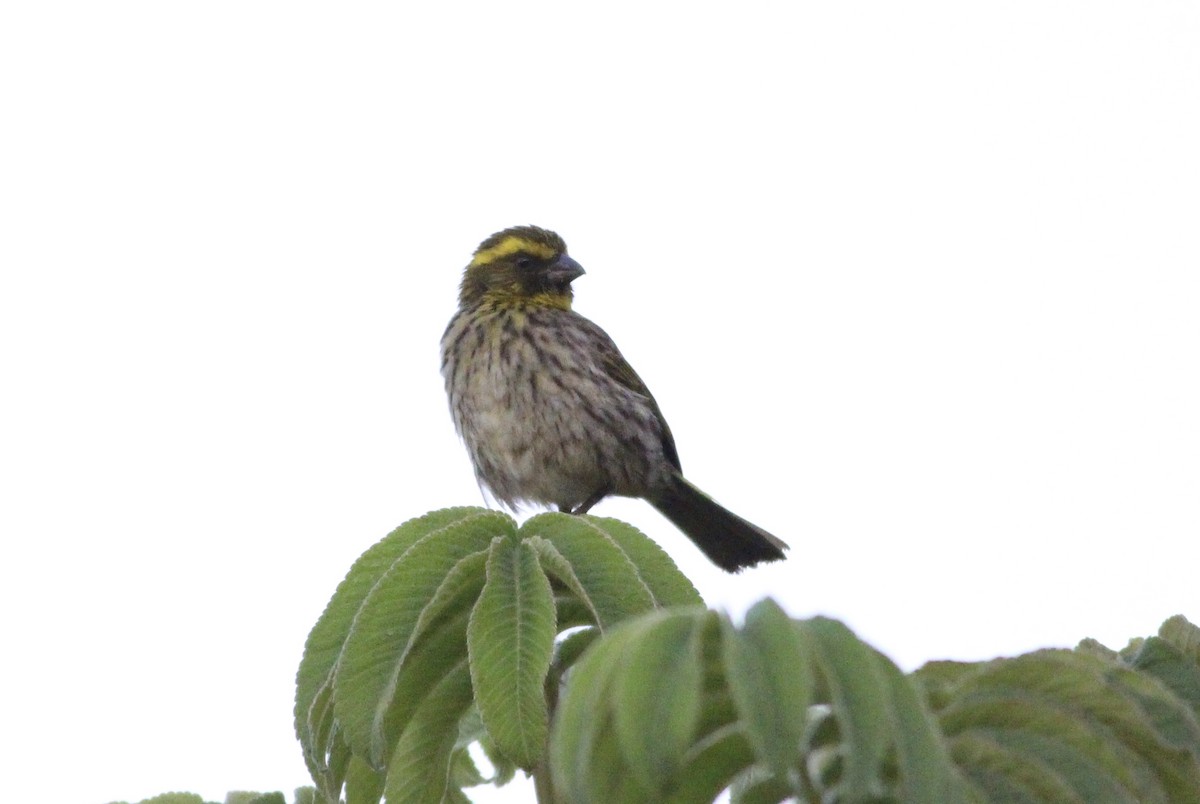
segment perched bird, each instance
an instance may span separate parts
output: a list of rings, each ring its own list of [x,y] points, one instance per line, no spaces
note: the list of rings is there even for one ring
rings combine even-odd
[[[512,506],[525,502],[556,506],[562,511],[581,515],[607,495],[645,498],[678,527],[716,564],[731,573],[760,562],[783,559],[787,544],[722,507],[684,479],[672,434],[654,398],[604,330],[572,310],[572,282],[585,273],[558,235],[536,226],[508,228],[485,239],[474,253],[461,282],[458,307],[441,340],[442,368],[454,423],[469,452],[478,479],[500,502]]]

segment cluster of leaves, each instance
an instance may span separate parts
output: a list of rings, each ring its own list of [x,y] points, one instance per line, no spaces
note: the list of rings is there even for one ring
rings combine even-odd
[[[825,801],[974,802],[1196,802],[1200,794],[1200,630],[1179,616],[1166,622],[1156,637],[1137,641],[1119,654],[1088,640],[1075,651],[1049,650],[983,663],[934,662],[907,677],[840,624],[823,618],[793,622],[769,600],[751,609],[741,630],[715,613],[687,609],[642,617],[601,640],[576,667],[556,721],[551,747],[555,779],[571,802],[708,802],[728,788],[733,802]]]
[[[1200,802],[1200,630],[1179,616],[1167,621],[1156,637],[1137,641],[1119,654],[1087,640],[1076,651],[1049,650],[983,663],[934,662],[907,677],[838,623],[822,618],[793,622],[768,600],[751,610],[741,631],[713,612],[674,611],[641,618],[600,641],[577,666],[559,712],[551,745],[555,776],[570,802],[707,802],[729,787],[733,802],[825,801],[974,802]]]
[[[338,802],[344,788],[348,802],[374,802],[386,795],[389,802],[468,801],[461,788],[489,781],[502,784],[519,768],[536,775],[540,796],[550,795],[544,764],[551,712],[566,671],[598,634],[633,616],[667,607],[700,605],[700,595],[660,548],[633,528],[615,520],[545,513],[519,527],[505,514],[478,508],[457,508],[435,512],[402,525],[370,549],[352,567],[309,636],[297,677],[296,727],[310,772],[327,801]],[[482,746],[497,773],[489,779],[481,774],[466,749],[475,742]]]
[[[281,792],[265,793],[237,791],[228,793],[223,804],[288,804]],[[198,794],[182,792],[172,792],[155,796],[151,798],[142,800],[137,804],[217,804],[214,802],[207,802]],[[295,804],[320,804],[316,788],[306,787],[295,790]],[[114,804],[128,804],[125,802],[114,802]]]
[[[964,799],[964,788],[917,688],[895,665],[854,636],[845,626],[828,618],[792,621],[770,600],[752,607],[741,630],[717,613],[697,609],[675,610],[640,618],[600,641],[576,668],[556,721],[551,751],[554,774],[565,800],[573,802],[708,802],[728,788],[735,802],[820,801],[878,801],[951,802]]]
[[[739,628],[726,617],[703,609],[695,589],[651,540],[617,520],[546,514],[519,527],[508,516],[475,507],[435,512],[400,527],[358,559],[310,635],[298,677],[296,724],[310,770],[327,802],[415,802],[467,801],[464,787],[508,781],[519,767],[534,776],[540,802],[708,802],[728,789],[734,802],[823,801],[1200,801],[1200,631],[1180,617],[1119,653],[1087,641],[1075,651],[1053,650],[985,663],[937,662],[909,676],[833,619],[792,620],[770,600],[756,605]],[[482,775],[466,749],[480,744],[496,772]]]
[[[633,528],[614,520],[546,513],[518,526],[506,515],[477,508],[442,510],[406,523],[366,552],[350,570],[309,637],[297,678],[296,726],[316,788],[297,790],[297,804],[404,802],[466,802],[465,788],[484,783],[504,784],[521,768],[533,776],[539,802],[709,802],[727,790],[733,803],[804,802],[1200,802],[1200,630],[1179,616],[1118,652],[1087,639],[1075,650],[1049,650],[981,663],[935,662],[907,675],[841,624],[823,617],[794,621],[769,599],[750,609],[742,625],[701,607],[699,595],[660,548]],[[284,804],[277,794],[233,794],[226,804]],[[197,795],[168,794],[143,804],[203,804]],[[494,773],[483,775],[467,750],[475,744],[485,751]]]
[[[1200,802],[1200,630],[1179,615],[1165,622],[1156,637],[1135,641],[1120,654],[1087,639],[1075,651],[1045,650],[1009,659],[974,664],[943,662],[929,663],[914,675],[927,691],[953,759],[981,800],[1048,802]]]

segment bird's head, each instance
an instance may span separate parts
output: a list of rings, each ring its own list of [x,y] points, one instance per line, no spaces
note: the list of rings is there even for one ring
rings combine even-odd
[[[572,296],[571,282],[583,274],[585,270],[568,255],[565,242],[554,232],[532,226],[521,226],[507,229],[490,236],[480,244],[465,272],[460,289],[460,303],[464,306],[489,298],[504,301],[518,301],[570,309]]]

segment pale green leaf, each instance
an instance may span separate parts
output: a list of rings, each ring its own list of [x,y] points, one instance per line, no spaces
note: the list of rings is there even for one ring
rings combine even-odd
[[[572,669],[554,721],[550,750],[553,777],[562,800],[577,804],[615,804],[626,801],[635,804],[647,801],[648,791],[639,787],[635,777],[627,772],[616,732],[612,707],[612,678],[621,667],[624,653],[636,631],[628,627],[618,628],[588,651]]]
[[[684,760],[687,749],[695,738],[701,709],[702,677],[700,650],[701,631],[707,611],[680,609],[637,620],[632,626],[637,632],[626,650],[621,671],[615,680],[612,704],[615,710],[615,723],[625,761],[642,786],[656,792],[665,790]]]
[[[915,681],[905,675],[887,658],[877,653],[875,658],[889,693],[891,724],[895,742],[895,762],[897,779],[893,783],[895,797],[901,801],[935,801],[949,804],[961,800],[960,780],[952,763],[936,720],[924,704],[921,692]]]
[[[842,623],[822,617],[818,617],[796,624],[809,635],[808,641],[818,662],[821,675],[829,689],[833,710],[844,746],[838,789],[839,795],[850,801],[868,800],[883,795],[882,766],[893,737],[888,721],[883,715],[888,711],[890,694],[875,658],[874,650],[861,641]]]
[[[766,600],[749,609],[742,630],[735,630],[726,620],[724,638],[726,677],[744,727],[757,755],[785,781],[800,755],[808,710],[812,694],[812,658],[804,643],[804,634],[774,601]]]

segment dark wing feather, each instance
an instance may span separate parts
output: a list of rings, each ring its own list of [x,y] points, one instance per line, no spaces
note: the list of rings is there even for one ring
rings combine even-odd
[[[677,471],[681,471],[680,461],[671,431],[656,401],[645,384],[625,359],[611,338],[606,332],[589,320],[580,316],[580,319],[591,333],[594,341],[595,353],[599,355],[600,366],[607,375],[621,385],[645,398],[649,405],[661,429],[664,455]]]

